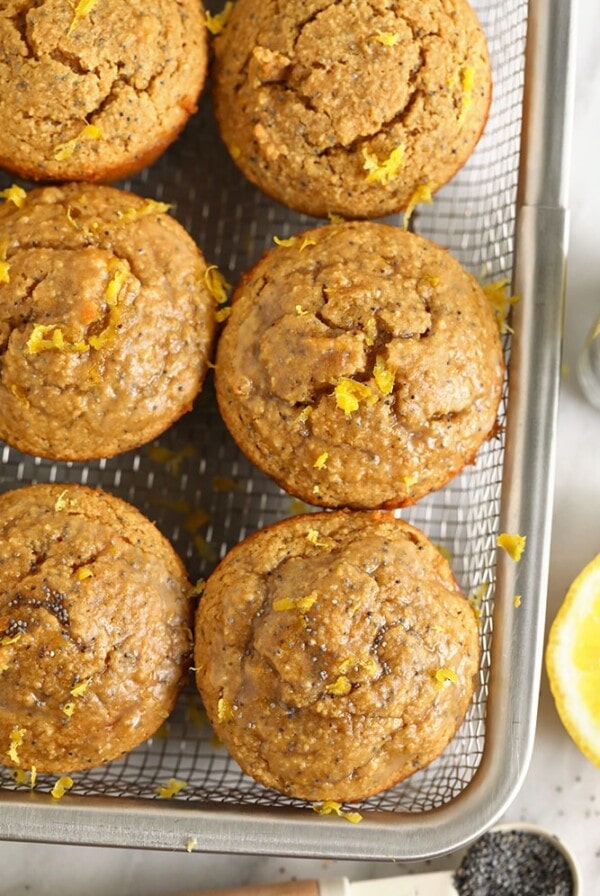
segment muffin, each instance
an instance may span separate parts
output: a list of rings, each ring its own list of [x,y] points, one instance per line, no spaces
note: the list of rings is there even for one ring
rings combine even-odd
[[[22,451],[54,459],[80,460],[114,455],[152,440],[191,407],[205,376],[215,328],[215,302],[205,282],[206,265],[200,251],[182,227],[166,213],[168,206],[108,187],[79,184],[40,188],[0,207],[0,369],[0,438]]]
[[[195,619],[195,660],[197,685],[215,733],[247,774],[287,795],[312,800],[357,800],[385,790],[431,762],[442,752],[459,727],[475,689],[479,661],[478,628],[472,608],[459,589],[447,561],[420,531],[388,513],[340,511],[289,518],[249,537],[230,552],[208,580]]]
[[[36,485],[0,495],[0,762],[8,766],[50,773],[72,772],[104,763],[124,755],[154,733],[171,712],[186,677],[191,648],[191,589],[183,566],[170,545],[141,513],[115,496],[76,485]]]
[[[295,209],[315,216],[378,217],[407,208],[414,196],[433,193],[454,175],[470,156],[485,126],[491,101],[491,73],[485,38],[472,7],[464,0],[289,0],[283,6],[274,0],[237,0],[224,31],[215,39],[214,106],[221,133],[231,155],[246,177],[270,196]]]
[[[307,231],[268,252],[242,281],[235,294],[232,313],[219,341],[215,378],[220,411],[232,435],[246,456],[290,493],[310,503],[327,507],[386,508],[406,505],[439,488],[474,459],[482,442],[494,433],[504,370],[499,332],[493,311],[478,282],[441,248],[420,237],[388,225],[371,222],[345,222]]]
[[[0,11],[0,119],[5,123],[0,136],[0,166],[32,180],[115,180],[127,176],[154,161],[177,136],[194,110],[205,79],[207,60],[207,39],[201,3],[196,0],[154,0],[151,4],[114,0],[71,2],[64,0],[7,0]]]

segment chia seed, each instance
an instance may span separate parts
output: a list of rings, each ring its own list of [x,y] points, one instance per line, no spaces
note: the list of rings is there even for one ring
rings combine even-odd
[[[454,876],[454,884],[459,896],[573,896],[573,880],[567,860],[548,838],[535,833],[514,830],[490,832],[483,835],[468,851]]]

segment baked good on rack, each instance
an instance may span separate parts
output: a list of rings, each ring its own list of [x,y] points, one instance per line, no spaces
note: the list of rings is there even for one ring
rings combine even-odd
[[[407,505],[445,484],[474,458],[480,446],[494,431],[504,371],[499,333],[493,311],[478,282],[444,250],[425,239],[389,225],[370,222],[345,222],[307,231],[268,252],[242,280],[218,346],[215,380],[220,411],[231,433],[246,456],[291,494],[315,505],[364,509]]]
[[[112,495],[78,485],[52,485],[27,486],[0,496],[0,764],[51,773],[70,772],[98,765],[123,756],[153,734],[173,709],[186,676],[192,645],[191,588],[182,564],[169,543],[139,511]]]
[[[207,39],[201,2],[194,0],[155,0],[151,4],[118,0],[17,0],[7,0],[0,9],[0,119],[3,123],[0,139],[0,166],[32,180],[118,180],[153,162],[177,136],[193,112],[206,75]]]
[[[181,225],[166,213],[169,206],[108,187],[76,184],[41,188],[6,201],[0,208],[0,438],[22,451],[55,459],[80,460],[113,455],[151,441],[191,407],[206,373],[215,327],[215,303],[204,280],[206,266],[203,256]]]
[[[479,660],[478,627],[472,608],[459,589],[449,565],[423,533],[389,513],[338,511],[290,518],[264,529],[232,549],[208,580],[195,618],[195,676],[207,713],[217,735],[246,773],[290,796],[313,800],[357,800],[387,789],[432,761],[443,751],[461,723],[476,686]]]
[[[283,5],[272,0],[237,0],[224,30],[215,40],[214,106],[221,133],[231,155],[243,173],[267,194],[292,208],[320,217],[335,212],[347,217],[378,217],[406,208],[415,197],[434,192],[457,172],[476,146],[486,122],[491,100],[491,74],[485,38],[472,7],[464,0],[289,0]]]

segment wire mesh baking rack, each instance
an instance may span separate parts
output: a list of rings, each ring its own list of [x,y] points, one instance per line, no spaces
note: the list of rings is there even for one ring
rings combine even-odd
[[[338,818],[317,819],[307,803],[283,797],[246,777],[213,736],[192,685],[158,734],[124,759],[75,776],[71,793],[57,803],[49,794],[55,779],[40,775],[34,791],[18,786],[7,769],[0,771],[0,838],[182,849],[191,843],[204,850],[335,857],[421,859],[448,852],[471,841],[497,819],[520,785],[532,747],[545,599],[566,231],[564,172],[571,98],[572,6],[561,0],[482,0],[473,4],[488,38],[494,74],[494,101],[486,133],[468,164],[415,218],[416,230],[447,248],[484,282],[508,278],[522,298],[514,313],[514,336],[504,342],[511,373],[500,406],[498,436],[484,445],[475,463],[443,489],[401,513],[450,553],[452,566],[465,593],[481,599],[482,658],[479,687],[461,729],[440,759],[396,787],[358,805],[364,821],[353,826]],[[87,463],[58,463],[30,457],[0,443],[0,492],[31,482],[78,482],[116,493],[151,517],[181,555],[193,580],[207,575],[229,548],[252,531],[305,508],[279,489],[242,457],[220,419],[209,381],[193,411],[148,447],[107,460]],[[153,167],[119,186],[174,204],[173,213],[232,283],[279,237],[285,237],[316,223],[269,200],[245,180],[231,162],[215,130],[208,93],[182,136]],[[501,528],[528,533],[528,549],[517,571],[496,554],[496,537]],[[187,785],[171,800],[159,800],[155,789],[174,776]],[[512,604],[517,587],[524,600],[518,612]],[[11,182],[0,174],[0,188]]]

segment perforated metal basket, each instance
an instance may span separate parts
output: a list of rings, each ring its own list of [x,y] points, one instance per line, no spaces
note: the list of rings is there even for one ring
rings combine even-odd
[[[75,776],[72,791],[58,803],[48,795],[55,779],[41,776],[34,791],[17,786],[7,769],[0,771],[0,834],[2,838],[183,849],[192,840],[201,850],[337,857],[423,859],[466,845],[497,819],[518,788],[528,765],[535,723],[546,586],[565,249],[565,158],[571,102],[572,6],[566,0],[480,0],[474,4],[488,38],[494,73],[494,102],[485,135],[467,166],[414,219],[415,229],[449,249],[468,268],[485,281],[509,278],[522,298],[513,315],[514,336],[505,345],[511,373],[501,405],[499,436],[484,445],[473,467],[402,515],[450,551],[455,573],[466,594],[482,596],[482,659],[479,689],[460,731],[439,760],[402,784],[358,806],[365,819],[359,825],[313,815],[308,804],[283,797],[245,777],[223,748],[216,743],[191,685],[162,732],[123,760]],[[242,457],[219,418],[210,382],[193,410],[152,446],[108,460],[90,463],[56,463],[29,457],[0,444],[0,491],[31,482],[78,482],[112,491],[137,506],[156,523],[182,556],[192,579],[206,576],[227,550],[247,534],[299,509],[296,503]],[[155,165],[122,187],[175,205],[173,213],[197,241],[209,261],[217,264],[232,283],[271,245],[274,234],[283,237],[316,223],[269,200],[242,178],[218,139],[207,92],[199,111],[181,137]],[[500,530],[527,533],[527,550],[518,567],[496,553],[496,537]],[[156,788],[172,777],[186,780],[187,786],[171,800],[157,799]],[[522,594],[522,606],[514,608],[514,594]],[[11,182],[0,174],[0,189]]]

